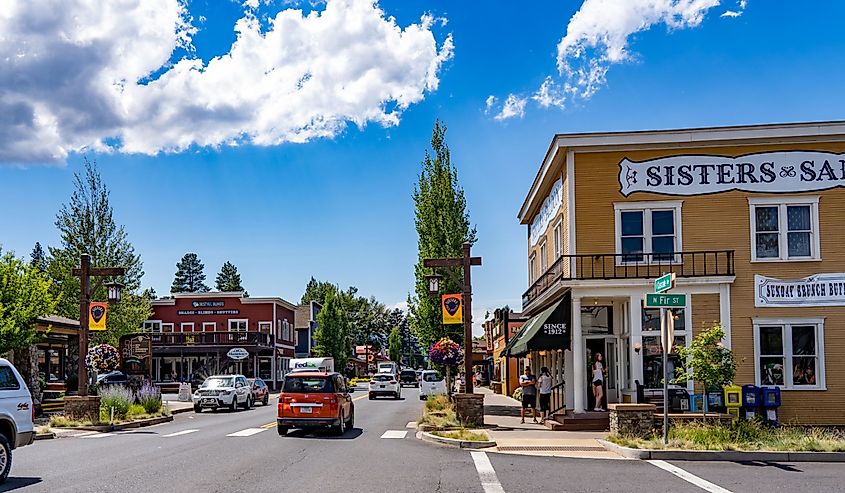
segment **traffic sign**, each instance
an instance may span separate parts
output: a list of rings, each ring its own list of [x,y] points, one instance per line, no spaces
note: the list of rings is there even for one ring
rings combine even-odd
[[[675,287],[675,273],[671,273],[663,275],[654,281],[654,291],[657,293],[661,293]]]
[[[686,294],[676,294],[654,293],[647,293],[645,296],[645,308],[665,308],[686,307]]]

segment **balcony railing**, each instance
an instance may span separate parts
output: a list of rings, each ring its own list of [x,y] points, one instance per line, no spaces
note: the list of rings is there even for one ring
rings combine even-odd
[[[720,250],[718,251],[698,251],[665,253],[615,254],[594,254],[564,255],[557,259],[532,285],[523,295],[523,309],[535,300],[558,281],[588,280],[643,279],[656,278],[666,273],[673,272],[679,277],[734,276],[734,250]]]
[[[151,336],[153,346],[232,346],[236,345],[266,347],[274,347],[273,335],[271,333],[259,332],[214,331],[215,332],[152,333]]]

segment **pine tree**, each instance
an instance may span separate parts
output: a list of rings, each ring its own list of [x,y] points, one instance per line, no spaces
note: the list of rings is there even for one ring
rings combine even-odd
[[[211,290],[204,282],[206,278],[204,271],[204,264],[200,262],[196,253],[188,253],[184,255],[180,261],[176,265],[177,269],[174,280],[171,287],[171,293],[188,293],[207,292]]]
[[[402,355],[402,344],[400,334],[399,327],[394,327],[390,333],[388,347],[388,355],[391,360],[398,363],[400,362]]]
[[[227,261],[223,265],[216,278],[215,285],[217,290],[223,292],[238,292],[245,291],[241,284],[241,278],[235,265]]]
[[[47,262],[45,254],[40,242],[36,242],[36,243],[30,255],[30,264],[38,270],[39,272],[46,273],[47,269]]]
[[[123,226],[116,223],[109,198],[110,191],[103,181],[95,163],[85,158],[84,163],[84,173],[74,173],[74,189],[68,203],[64,204],[57,215],[55,223],[61,238],[61,247],[49,247],[47,272],[53,283],[53,294],[59,301],[55,313],[69,318],[79,319],[80,278],[72,275],[72,269],[78,268],[81,254],[86,253],[90,254],[92,267],[124,267],[126,274],[115,279],[123,285],[123,294],[121,302],[109,308],[106,332],[91,333],[92,342],[103,342],[116,343],[121,335],[137,332],[153,312],[148,299],[139,294],[143,270],[143,263],[130,242]],[[106,288],[101,286],[92,296],[92,301],[107,301]]]
[[[309,303],[312,301],[316,301],[324,306],[327,293],[337,289],[335,285],[326,281],[318,281],[313,277],[311,277],[301,298],[300,305],[304,305]],[[348,289],[351,291],[357,292],[357,288],[351,287]]]
[[[314,335],[316,344],[315,351],[319,357],[333,357],[336,368],[345,368],[347,360],[351,353],[349,320],[342,304],[340,296],[333,290],[328,292],[322,309],[317,316],[318,328]]]
[[[425,276],[430,269],[423,267],[423,258],[462,257],[464,242],[476,243],[476,229],[470,226],[464,193],[458,182],[457,170],[451,163],[449,149],[445,141],[446,127],[437,120],[433,128],[431,142],[433,156],[426,150],[418,182],[413,194],[415,206],[415,224],[418,235],[418,261],[415,267],[415,294],[408,299],[411,316],[411,327],[423,347],[427,348],[441,338],[447,336],[460,344],[463,340],[463,326],[442,324],[439,295],[436,299],[430,296]],[[463,287],[445,275],[441,282],[441,293],[459,293]],[[462,276],[461,268],[453,268],[459,280]]]

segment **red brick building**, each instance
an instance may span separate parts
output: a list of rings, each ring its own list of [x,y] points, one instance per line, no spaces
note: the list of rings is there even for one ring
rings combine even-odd
[[[211,292],[207,293],[176,293],[170,298],[152,301],[154,314],[144,325],[144,329],[153,334],[153,353],[152,378],[161,383],[184,381],[199,382],[211,374],[239,373],[251,377],[260,377],[273,387],[289,369],[289,360],[294,357],[295,336],[294,327],[294,305],[278,297],[244,297],[242,292]],[[246,350],[246,358],[238,358],[240,349]]]

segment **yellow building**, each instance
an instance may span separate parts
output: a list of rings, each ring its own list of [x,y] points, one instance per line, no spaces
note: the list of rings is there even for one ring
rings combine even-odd
[[[720,322],[726,333],[725,343],[738,359],[737,384],[778,385],[782,390],[781,422],[845,425],[845,200],[845,121],[678,130],[555,135],[517,217],[528,229],[529,288],[523,296],[523,314],[540,318],[522,346],[536,367],[554,363],[565,376],[566,407],[578,413],[593,408],[591,386],[594,353],[605,355],[607,403],[636,399],[636,381],[651,389],[660,386],[662,371],[658,310],[644,308],[644,294],[653,291],[653,280],[668,271],[676,274],[676,293],[687,293],[686,305],[675,312],[675,345],[688,344],[701,329]],[[562,350],[564,357],[551,360],[548,355]],[[567,319],[553,320],[552,311]]]

